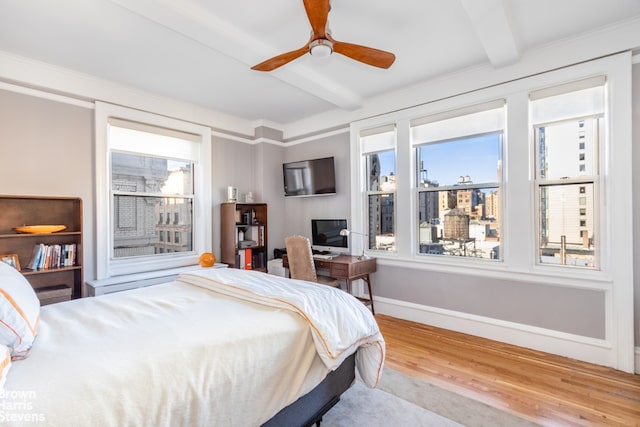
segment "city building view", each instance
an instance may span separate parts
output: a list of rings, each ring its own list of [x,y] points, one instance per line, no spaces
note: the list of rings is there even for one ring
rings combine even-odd
[[[590,118],[537,127],[536,131],[539,178],[550,183],[540,185],[540,261],[544,263],[593,267],[594,259],[595,223],[594,218],[595,194],[594,177],[597,173],[595,159],[598,131],[598,119]],[[567,184],[557,182],[567,180]]]
[[[501,239],[502,205],[500,186],[502,181],[501,132],[487,135],[475,136],[417,146],[416,188],[417,194],[418,253],[492,259],[501,259],[500,246]],[[596,160],[599,120],[595,117],[561,121],[536,127],[536,159],[538,190],[538,220],[539,263],[594,267],[595,224],[594,220]],[[394,211],[396,180],[394,151],[367,154],[369,177],[368,187],[369,249],[395,251],[395,222]]]
[[[188,252],[192,250],[193,179],[192,175],[193,165],[187,162],[181,162],[160,158],[122,153],[112,153],[112,164],[113,218],[114,258],[131,257],[177,252]]]
[[[471,189],[452,189],[440,191],[418,192],[419,234],[419,253],[442,255],[448,255],[498,259],[500,242],[500,198],[498,189],[475,188]],[[458,186],[468,186],[474,184],[470,176],[460,176]],[[438,189],[438,183],[426,181],[420,184],[433,189]]]
[[[500,158],[502,134],[495,134],[461,138],[456,140],[422,145],[417,148],[418,162],[416,182],[417,193],[418,253],[434,255],[447,255],[499,259],[501,207],[499,187],[502,171]],[[369,170],[369,190],[381,194],[369,194],[369,249],[395,250],[394,215],[394,194],[396,186],[396,175],[391,164],[396,161],[389,152],[368,154]],[[461,171],[473,171],[482,180],[475,184],[470,174],[452,175],[457,166]]]

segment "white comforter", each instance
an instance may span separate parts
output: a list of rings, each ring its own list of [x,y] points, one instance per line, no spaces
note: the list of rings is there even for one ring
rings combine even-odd
[[[313,316],[247,302],[185,282],[204,281],[203,277],[191,276],[175,282],[93,298],[88,298],[42,307],[39,331],[29,358],[12,364],[0,401],[0,425],[105,426],[258,426],[317,385],[334,365],[325,363],[336,356],[336,364],[358,345],[350,334],[344,343],[322,333],[327,344],[324,364],[315,348],[318,342],[313,324],[325,329]],[[361,357],[360,368],[371,379],[368,366],[377,365],[377,373],[381,370],[385,344],[370,337],[361,343],[376,349],[377,355]],[[360,310],[361,304],[347,294],[347,310]],[[243,279],[237,270],[223,269],[228,277]],[[316,302],[299,303],[315,311]],[[354,316],[337,321],[351,323],[359,316]],[[328,305],[342,304],[339,297]],[[369,358],[376,363],[364,365]],[[337,307],[327,309],[338,313]],[[253,277],[259,273],[244,273]]]
[[[178,280],[242,299],[292,311],[301,315],[308,323],[311,329],[318,354],[329,369],[334,370],[350,355],[360,348],[356,358],[356,366],[364,382],[371,387],[376,387],[381,374],[385,355],[385,343],[372,314],[365,306],[352,296],[336,288],[297,280],[285,279],[268,274],[235,269],[210,269],[187,273],[179,276]]]

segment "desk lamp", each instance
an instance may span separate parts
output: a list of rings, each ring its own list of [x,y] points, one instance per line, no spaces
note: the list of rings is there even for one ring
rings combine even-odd
[[[351,234],[357,234],[363,236],[365,239],[367,236],[366,234],[357,232],[351,231],[347,229],[343,229],[338,233],[342,236],[348,236]],[[358,258],[359,260],[363,260],[367,258],[366,257],[364,253],[365,246],[365,242],[363,241],[362,249],[362,253]]]

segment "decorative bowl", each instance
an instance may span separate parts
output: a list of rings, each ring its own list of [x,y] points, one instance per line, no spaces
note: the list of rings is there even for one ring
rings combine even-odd
[[[13,229],[19,233],[34,234],[54,233],[66,229],[66,225],[36,225],[16,227]]]

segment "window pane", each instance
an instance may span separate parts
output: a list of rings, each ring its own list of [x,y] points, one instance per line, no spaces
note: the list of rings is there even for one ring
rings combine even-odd
[[[501,143],[502,135],[498,133],[479,135],[441,142],[430,143],[418,146],[417,154],[418,170],[417,185],[421,187],[444,186],[478,183],[492,183],[501,181]]]
[[[422,191],[418,193],[419,225],[419,253],[427,254],[485,258],[490,259],[499,259],[501,205],[499,188],[494,188],[450,190],[440,191]]]
[[[540,262],[544,264],[550,264],[571,265],[587,267],[594,267],[595,216],[594,211],[594,184],[569,185],[549,185],[540,187]]]
[[[193,178],[192,174],[193,164],[188,162],[148,156],[113,152],[112,157],[112,190],[124,192],[135,192],[154,193],[170,195],[188,195],[193,194]]]
[[[537,168],[538,178],[549,179],[556,179],[586,176],[592,176],[597,174],[597,166],[596,151],[598,131],[598,119],[594,118],[574,120],[536,127],[537,158]]]
[[[153,255],[158,253],[175,252],[193,252],[192,241],[192,225],[191,221],[193,208],[192,199],[188,198],[114,195],[114,236],[113,245],[115,258]],[[177,224],[169,223],[158,223],[157,220],[161,215],[168,219],[173,215],[178,214],[183,221]]]
[[[368,235],[368,249],[395,251],[396,247],[395,234],[395,219],[394,194],[377,194],[368,196],[368,210],[369,214]]]
[[[113,258],[147,256],[161,253],[182,252],[192,252],[192,217],[193,203],[191,197],[159,197],[162,195],[191,196],[193,192],[193,165],[187,162],[149,156],[114,152],[112,156],[112,184],[114,209],[113,242]],[[145,195],[157,193],[158,197]],[[145,193],[138,196],[129,193]]]
[[[367,191],[395,191],[396,187],[396,172],[395,151],[393,150],[386,151],[370,154],[365,156],[367,164],[367,174],[368,178],[367,187]]]

